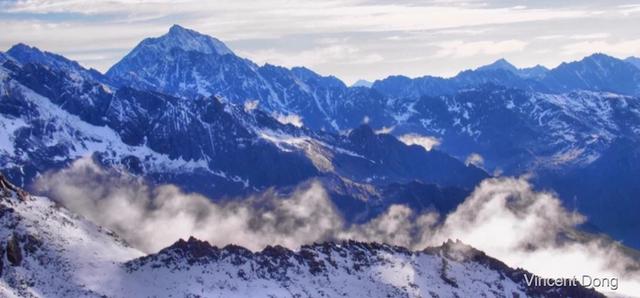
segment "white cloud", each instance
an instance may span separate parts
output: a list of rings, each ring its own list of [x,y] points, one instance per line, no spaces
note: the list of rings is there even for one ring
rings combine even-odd
[[[245,112],[250,112],[258,108],[259,104],[259,101],[257,100],[246,100],[244,104],[244,108]]]
[[[259,250],[270,244],[279,244],[289,247],[295,247],[321,239],[325,239],[344,223],[319,184],[313,183],[294,192],[289,196],[282,196],[270,191],[252,197],[216,203],[201,195],[184,193],[173,185],[149,186],[140,179],[100,168],[88,158],[77,160],[70,168],[54,173],[46,174],[37,181],[36,187],[46,193],[69,209],[113,230],[135,247],[147,252],[155,252],[171,244],[180,238],[186,239],[191,236],[207,240],[215,245],[238,244],[253,250]]]
[[[466,164],[469,165],[473,165],[477,167],[482,167],[484,163],[484,159],[480,154],[476,153],[473,153],[469,155],[465,161]]]
[[[618,6],[619,10],[619,11],[622,15],[627,16],[638,13],[640,12],[640,4],[630,4],[626,5],[622,5]]]
[[[637,56],[640,52],[640,39],[634,39],[628,40],[614,42],[603,40],[591,40],[567,44],[562,46],[562,50],[565,54],[577,57],[593,53],[598,52],[621,57],[625,57],[633,55]]]
[[[434,137],[429,136],[425,136],[413,133],[409,133],[411,134],[406,134],[399,137],[399,140],[408,145],[417,145],[422,147],[426,150],[429,151],[440,144],[440,140]]]
[[[463,58],[481,55],[486,56],[494,56],[512,52],[523,51],[528,43],[520,40],[512,39],[511,40],[495,41],[482,41],[466,42],[462,40],[457,40],[434,43],[433,45],[439,48],[432,57],[436,58]]]
[[[579,34],[573,35],[570,37],[571,39],[582,40],[586,40],[603,39],[608,37],[612,34],[601,32],[599,33]]]
[[[283,124],[290,124],[297,127],[302,127],[303,125],[303,121],[302,117],[298,115],[293,113],[289,114],[274,113],[272,116],[279,122]]]
[[[395,126],[391,126],[389,127],[383,126],[383,127],[375,131],[376,134],[390,134],[395,128]]]

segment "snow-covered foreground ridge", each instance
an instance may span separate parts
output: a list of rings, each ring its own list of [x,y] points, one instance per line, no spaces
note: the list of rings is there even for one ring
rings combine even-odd
[[[350,241],[308,245],[294,251],[278,246],[255,252],[234,245],[218,248],[196,239],[181,240],[155,254],[146,256],[128,245],[113,233],[73,214],[46,198],[31,196],[11,184],[0,173],[0,240],[2,256],[0,260],[0,296],[5,297],[273,297],[536,297],[602,297],[594,291],[579,287],[528,287],[525,280],[533,275],[521,269],[511,269],[503,263],[459,242],[447,241],[442,246],[414,252],[400,247],[381,244]]]

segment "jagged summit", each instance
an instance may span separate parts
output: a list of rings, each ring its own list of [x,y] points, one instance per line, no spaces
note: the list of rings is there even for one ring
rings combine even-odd
[[[22,43],[18,43],[10,48],[6,53],[9,56],[15,59],[21,63],[38,63],[59,68],[69,68],[76,69],[81,68],[80,64],[75,61],[70,60],[60,55],[46,51],[43,51],[36,47]]]
[[[522,269],[513,269],[496,259],[459,241],[450,240],[439,246],[417,251],[386,244],[361,242],[350,240],[303,245],[298,251],[279,246],[268,246],[261,251],[253,252],[239,246],[229,245],[221,249],[191,237],[188,241],[181,240],[157,253],[127,262],[125,266],[129,274],[129,283],[152,276],[157,277],[152,288],[161,293],[169,293],[178,288],[201,288],[215,287],[222,296],[255,296],[257,290],[261,296],[296,297],[336,296],[357,297],[468,297],[476,296],[499,297],[604,297],[595,291],[581,287],[547,287],[527,286],[524,277],[530,278],[534,275]],[[201,280],[199,285],[179,283],[174,280],[183,280],[186,275],[191,280]],[[171,272],[168,276],[154,272]],[[227,276],[238,276],[231,280]],[[388,276],[398,277],[392,280]]]
[[[88,78],[108,85],[112,83],[101,73],[93,68],[87,69],[75,61],[58,54],[41,50],[39,48],[22,43],[18,43],[9,49],[6,53],[6,58],[0,58],[0,61],[10,59],[20,64],[37,64],[55,70],[70,73],[74,73],[77,78],[81,77]]]
[[[527,68],[519,68],[515,66],[505,59],[501,58],[490,64],[482,66],[477,68],[476,71],[480,71],[501,70],[508,71],[519,76],[519,77],[527,79],[528,78],[538,79],[543,77],[549,71],[546,67],[539,65]]]
[[[516,73],[518,70],[515,66],[503,58],[497,60],[490,64],[479,67],[475,70],[496,70],[498,69],[510,71]]]
[[[170,94],[175,94],[174,89],[189,90],[188,96],[202,95],[209,96],[213,94],[214,88],[206,88],[199,86],[212,81],[207,78],[214,75],[206,72],[218,73],[217,67],[223,67],[224,62],[239,64],[242,59],[234,55],[232,51],[222,42],[215,38],[178,25],[173,25],[166,34],[158,37],[147,38],[142,41],[121,60],[110,68],[105,75],[122,85],[126,85],[140,89],[159,91]]]
[[[180,48],[187,51],[196,51],[209,54],[216,53],[220,55],[233,54],[233,52],[221,41],[213,37],[205,35],[193,30],[177,25],[173,25],[167,34],[157,39],[167,46]]]
[[[179,25],[173,25],[166,34],[156,38],[148,38],[142,41],[131,53],[134,54],[142,48],[150,47],[154,48],[158,51],[168,52],[174,49],[180,49],[188,52],[193,51],[205,54],[215,54],[219,55],[234,54],[222,41],[210,36],[202,34],[194,30],[183,27]]]

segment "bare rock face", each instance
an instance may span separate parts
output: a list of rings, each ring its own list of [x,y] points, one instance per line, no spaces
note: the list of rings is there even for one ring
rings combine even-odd
[[[12,184],[8,181],[2,173],[0,173],[0,194],[4,196],[10,196],[11,193],[15,193],[18,199],[22,201],[24,201],[28,199],[28,193]]]
[[[20,266],[21,263],[23,258],[18,238],[14,234],[9,240],[7,243],[6,249],[6,253],[7,259],[12,266]]]

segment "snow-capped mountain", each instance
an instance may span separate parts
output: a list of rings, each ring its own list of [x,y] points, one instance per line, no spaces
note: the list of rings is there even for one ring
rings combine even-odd
[[[234,245],[218,248],[192,238],[187,241],[181,240],[157,253],[146,256],[119,239],[114,233],[73,214],[43,197],[31,196],[11,184],[0,175],[0,286],[0,294],[4,297],[145,297],[164,296],[197,297],[390,297],[394,296],[419,297],[466,297],[479,295],[490,297],[605,297],[596,292],[580,287],[545,287],[527,286],[526,279],[534,276],[521,269],[514,270],[497,260],[459,242],[448,241],[441,246],[415,252],[395,246],[350,241],[309,245],[293,251],[277,246],[254,252]]]
[[[453,78],[395,76],[376,81],[370,88],[348,87],[334,76],[323,77],[304,67],[290,69],[271,65],[260,66],[236,55],[221,41],[175,25],[163,36],[144,40],[105,75],[85,69],[63,57],[22,45],[12,48],[4,58],[2,102],[3,150],[9,154],[0,158],[8,174],[25,184],[39,172],[66,165],[73,158],[92,152],[103,164],[119,166],[159,182],[173,182],[188,190],[215,195],[230,195],[272,187],[288,186],[319,177],[342,197],[351,197],[348,185],[375,186],[376,190],[357,197],[373,197],[379,202],[382,194],[419,192],[428,183],[436,183],[441,187],[428,201],[437,199],[446,187],[470,188],[487,174],[474,167],[465,166],[443,152],[497,174],[516,175],[533,173],[540,187],[552,187],[556,181],[573,181],[568,189],[587,189],[580,179],[562,180],[605,158],[619,140],[639,141],[640,123],[640,106],[639,102],[640,70],[629,63],[600,53],[550,69],[539,67],[519,69],[505,60],[472,70],[463,71]],[[410,134],[439,143],[437,150],[426,151],[416,146],[405,146],[387,134],[377,134],[373,128],[400,137]],[[631,218],[639,192],[627,186],[621,200],[621,218]],[[587,206],[597,192],[584,193],[573,191],[562,196],[570,206]],[[594,212],[584,212],[594,221],[611,217],[612,212],[597,207]],[[603,178],[601,193],[618,191],[607,186],[615,174]],[[622,240],[640,243],[637,235],[626,233]],[[365,210],[362,200],[347,200],[344,205],[354,204]],[[407,187],[401,191],[392,189],[399,183]]]
[[[182,96],[193,95],[203,90],[224,90],[223,96],[237,102],[255,99],[260,106],[270,112],[299,115],[311,129],[350,128],[357,126],[362,119],[368,119],[372,127],[395,127],[394,134],[420,133],[443,140],[441,147],[461,160],[474,153],[481,153],[489,171],[497,170],[510,174],[520,174],[535,169],[588,163],[610,144],[611,139],[636,126],[637,118],[630,113],[624,119],[617,119],[616,113],[624,113],[622,106],[610,107],[612,93],[633,96],[639,92],[640,72],[628,63],[602,54],[596,54],[575,62],[565,63],[551,70],[541,66],[519,69],[503,59],[477,69],[464,71],[449,79],[428,76],[412,79],[399,75],[376,81],[371,88],[347,88],[336,78],[321,77],[307,69],[299,68],[289,69],[268,65],[259,67],[226,51],[223,56],[212,50],[195,51],[191,45],[181,49],[181,44],[174,41],[185,36],[197,36],[192,43],[208,37],[175,25],[169,33],[159,38],[145,40],[108,72],[109,77],[122,83]],[[484,115],[492,110],[504,112],[523,125],[505,126],[511,133],[502,133],[504,126],[491,116]],[[300,81],[315,90],[312,97],[300,85]],[[533,150],[530,145],[540,139],[547,139]],[[155,43],[172,44],[171,50],[164,46],[151,46]],[[195,75],[208,78],[205,83],[199,83]],[[265,95],[259,89],[277,90]],[[571,138],[578,138],[579,144],[571,144]],[[331,92],[317,91],[326,90],[324,86],[331,86]],[[237,79],[244,84],[227,83]],[[599,136],[597,140],[590,140],[594,134]],[[627,97],[626,101],[633,103],[632,97]],[[159,80],[153,84],[147,80]]]
[[[1,144],[0,168],[22,185],[28,186],[34,177],[48,170],[63,168],[77,158],[90,155],[105,166],[121,168],[159,183],[167,182],[216,198],[250,193],[272,187],[291,187],[311,179],[321,179],[343,199],[339,206],[358,206],[354,212],[373,209],[365,201],[385,207],[385,198],[380,195],[388,184],[405,184],[408,188],[417,186],[411,181],[457,187],[469,191],[488,174],[436,150],[427,151],[420,146],[407,146],[389,134],[377,134],[366,125],[341,135],[315,131],[282,123],[256,107],[237,105],[215,97],[180,98],[123,86],[117,87],[99,80],[72,61],[53,55],[51,63],[45,58],[50,54],[25,46],[19,46],[9,51],[16,54],[0,68],[1,79],[0,124],[4,129],[0,132]],[[355,184],[371,191],[365,200],[361,194],[344,191],[346,184]],[[442,195],[439,190],[431,193],[436,197]],[[24,51],[36,51],[30,55]]]
[[[129,86],[142,90],[151,90],[187,98],[216,95],[224,97],[237,104],[257,100],[263,110],[274,113],[300,116],[306,125],[312,128],[337,131],[359,125],[366,116],[374,123],[385,120],[380,108],[383,103],[381,95],[366,89],[350,89],[342,82],[334,77],[323,77],[303,67],[289,69],[272,65],[259,66],[248,60],[235,55],[221,42],[213,38],[179,26],[175,24],[166,35],[156,38],[145,39],[107,72],[107,76],[120,84]]]

